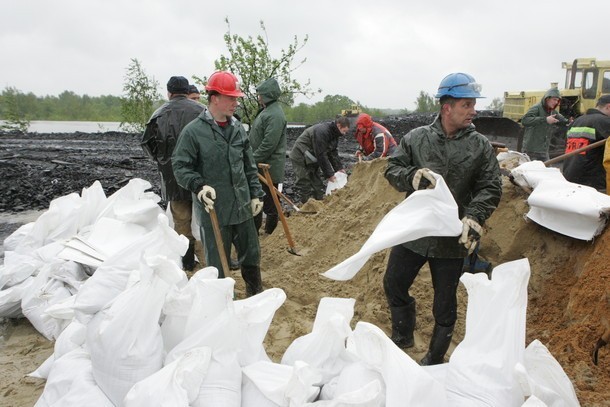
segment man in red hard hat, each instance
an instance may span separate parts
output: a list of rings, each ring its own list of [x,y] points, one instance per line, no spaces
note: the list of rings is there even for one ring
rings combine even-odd
[[[236,109],[239,105],[238,98],[244,96],[239,87],[238,79],[231,72],[219,71],[211,75],[205,88],[209,107],[185,127],[181,133],[172,158],[174,173],[179,184],[190,191],[197,197],[198,209],[198,219],[206,250],[206,264],[218,268],[220,277],[225,277],[223,271],[210,217],[209,210],[214,208],[218,218],[224,247],[229,249],[233,243],[236,249],[242,275],[246,285],[246,296],[252,296],[262,291],[262,282],[260,270],[260,247],[253,217],[262,210],[264,193],[258,178],[258,174],[249,139],[243,126],[234,116]],[[224,253],[228,263],[230,253]]]
[[[380,124],[373,121],[370,115],[363,113],[359,115],[356,126],[355,136],[360,146],[355,155],[361,156],[366,160],[382,157],[386,157],[392,154],[397,145],[396,141],[388,130]]]

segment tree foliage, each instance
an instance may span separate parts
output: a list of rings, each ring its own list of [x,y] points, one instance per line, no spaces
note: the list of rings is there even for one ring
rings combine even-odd
[[[428,113],[438,111],[440,107],[438,101],[426,92],[422,90],[417,98],[415,102],[416,107],[415,112],[420,113]]]
[[[19,95],[23,95],[15,88],[11,87],[6,87],[2,93],[0,101],[0,108],[1,114],[0,116],[5,122],[0,124],[0,131],[16,131],[22,133],[28,132],[27,131],[31,122],[26,117],[25,109],[21,106]]]
[[[245,38],[231,32],[229,18],[225,18],[228,29],[224,36],[224,40],[228,50],[228,55],[221,55],[219,59],[215,61],[215,70],[227,70],[236,75],[241,81],[241,87],[245,96],[241,102],[240,113],[241,118],[244,123],[251,123],[254,119],[258,110],[258,106],[255,87],[261,82],[271,77],[275,77],[278,81],[282,90],[281,102],[288,106],[292,106],[296,95],[303,95],[309,97],[322,90],[311,90],[309,78],[303,83],[293,78],[293,72],[306,62],[306,57],[295,64],[296,55],[307,44],[308,36],[301,42],[296,35],[286,49],[281,49],[277,58],[271,55],[268,36],[264,22],[260,20],[260,26],[262,33],[255,37],[249,36]],[[195,81],[203,85],[208,81],[206,76],[200,77],[194,76]]]
[[[493,98],[491,102],[486,108],[490,110],[503,111],[504,105],[503,99],[501,98],[495,97],[497,98]]]
[[[124,94],[121,100],[121,128],[129,132],[143,132],[146,124],[153,112],[155,102],[162,97],[158,91],[159,83],[152,77],[148,77],[138,60],[132,57],[131,62],[127,68],[127,73],[124,79],[123,90]]]

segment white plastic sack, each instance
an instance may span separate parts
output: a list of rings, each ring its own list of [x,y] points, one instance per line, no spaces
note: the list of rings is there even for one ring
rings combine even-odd
[[[326,195],[331,195],[332,191],[343,188],[347,183],[348,179],[348,177],[346,173],[341,171],[339,171],[334,174],[336,181],[331,181],[327,182]]]
[[[174,262],[160,256],[147,259],[140,266],[140,280],[134,285],[117,296],[115,300],[97,314],[87,326],[87,346],[90,351],[94,377],[99,386],[115,405],[121,406],[125,396],[134,384],[160,370],[163,364],[163,343],[158,323],[164,299],[171,285],[176,283],[184,273]]]
[[[191,403],[190,407],[241,407],[242,370],[238,363],[236,351],[227,349],[222,349],[213,351],[211,359],[195,400]]]
[[[511,174],[515,183],[526,190],[531,190],[537,187],[539,183],[545,180],[550,180],[563,181],[567,182],[558,168],[552,167],[546,167],[543,162],[535,160],[537,161],[526,162],[511,170]]]
[[[198,396],[201,385],[209,367],[211,355],[211,349],[205,347],[192,349],[181,357],[152,375],[135,384],[129,391],[124,400],[124,407],[189,407]]]
[[[565,373],[562,367],[543,344],[537,340],[533,340],[525,351],[524,366],[519,366],[515,369],[520,378],[526,396],[532,395],[546,405],[552,406],[576,407],[580,406],[572,383]]]
[[[491,281],[482,273],[474,274],[464,273],[460,279],[468,291],[468,302],[466,318],[466,334],[463,341],[456,347],[451,356],[446,376],[447,398],[450,406],[471,406],[474,399],[481,406],[507,407],[518,406],[524,401],[524,395],[514,375],[515,364],[523,362],[527,298],[527,289],[530,273],[529,263],[527,258],[502,264],[494,268]]]
[[[416,191],[385,215],[369,238],[357,253],[322,274],[323,276],[336,280],[350,280],[363,267],[372,254],[392,246],[428,236],[459,236],[462,231],[462,224],[459,218],[457,205],[443,178],[439,174],[434,174],[437,181],[435,189],[429,189]]]
[[[359,361],[346,366],[337,377],[332,380],[323,387],[320,395],[319,400],[328,400],[333,402],[319,404],[323,406],[337,406],[381,407],[385,405],[385,386],[382,375],[379,372],[367,367],[363,362]]]
[[[18,318],[23,317],[22,306],[21,305],[23,294],[28,291],[34,282],[34,277],[28,277],[27,279],[16,285],[4,289],[0,291],[0,318],[4,317],[9,318]]]
[[[430,406],[441,407],[448,406],[443,385],[427,373],[425,369],[407,355],[404,351],[397,347],[381,329],[369,323],[363,322],[358,322],[354,331],[347,344],[348,351],[354,354],[368,366],[381,374],[386,387],[386,407],[423,406]]]
[[[29,277],[36,275],[44,263],[36,256],[32,253],[23,254],[13,251],[6,251],[4,254],[4,265],[0,267],[0,290],[19,284]]]

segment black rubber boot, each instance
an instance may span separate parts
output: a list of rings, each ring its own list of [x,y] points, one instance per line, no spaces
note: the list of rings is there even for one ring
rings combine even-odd
[[[279,218],[277,214],[271,214],[266,216],[265,226],[264,230],[266,234],[272,234],[273,232],[276,228],[278,224],[278,218]]]
[[[444,327],[435,323],[428,351],[424,358],[420,361],[420,365],[425,366],[440,364],[444,362],[444,357],[448,349],[451,342],[454,326]]]
[[[240,262],[236,259],[230,258],[229,261],[229,266],[230,270],[239,270],[240,268]]]
[[[188,248],[185,254],[182,258],[182,264],[183,270],[188,271],[193,271],[193,270],[195,266],[195,246],[194,248],[195,242],[190,240]]]
[[[245,283],[246,289],[246,296],[250,297],[259,293],[263,291],[262,284],[262,280],[260,271],[260,267],[256,266],[241,266],[241,273]]]
[[[416,304],[414,299],[410,304],[399,307],[390,307],[392,323],[392,334],[391,339],[401,349],[409,348],[414,346],[414,334],[413,336],[416,320]]]

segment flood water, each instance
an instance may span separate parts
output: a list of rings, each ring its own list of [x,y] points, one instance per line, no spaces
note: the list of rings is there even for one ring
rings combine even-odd
[[[48,133],[71,133],[76,132],[89,133],[93,133],[113,131],[119,131],[120,122],[102,122],[80,121],[31,121],[27,132]]]

